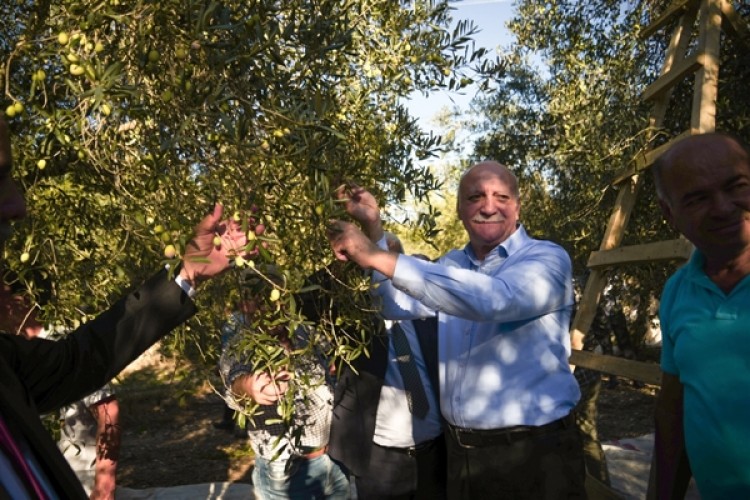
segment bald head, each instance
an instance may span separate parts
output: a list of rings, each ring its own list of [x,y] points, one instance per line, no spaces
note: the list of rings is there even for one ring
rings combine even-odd
[[[728,134],[718,132],[690,136],[679,141],[657,159],[652,168],[657,196],[663,203],[672,204],[673,199],[671,186],[667,179],[681,171],[704,166],[714,165],[722,162],[727,163],[743,163],[750,166],[748,151],[745,145],[736,138]]]
[[[654,175],[660,206],[667,221],[690,241],[706,258],[706,269],[716,271],[732,265],[735,270],[739,258],[750,260],[750,164],[747,151],[738,139],[726,134],[712,133],[688,137],[675,144],[654,164]]]
[[[466,179],[471,175],[494,176],[499,177],[508,187],[514,195],[516,199],[520,199],[520,193],[518,185],[518,181],[515,175],[512,171],[502,164],[496,161],[491,160],[487,160],[475,164],[464,171],[460,178],[459,185],[459,193],[461,193],[462,188],[465,184]],[[459,206],[461,201],[460,195],[458,200]]]

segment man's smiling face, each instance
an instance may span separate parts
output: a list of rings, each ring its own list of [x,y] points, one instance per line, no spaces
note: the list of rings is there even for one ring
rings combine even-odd
[[[661,173],[664,196],[660,203],[665,216],[672,226],[679,231],[699,249],[709,260],[727,262],[750,252],[750,163],[747,155],[740,145],[730,138],[710,134],[702,136],[694,136],[680,144],[670,154],[671,163]]]
[[[468,233],[473,250],[478,258],[483,260],[488,252],[507,239],[516,229],[520,211],[520,204],[515,178],[505,167],[495,162],[485,162],[474,166],[462,177],[459,187],[458,200],[458,215]]]

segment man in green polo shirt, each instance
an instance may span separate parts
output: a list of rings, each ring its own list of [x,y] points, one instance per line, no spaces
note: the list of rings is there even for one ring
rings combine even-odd
[[[663,343],[661,363],[664,378],[656,409],[656,441],[649,492],[652,498],[683,498],[690,476],[694,476],[702,499],[750,498],[750,387],[750,237],[750,156],[747,149],[737,138],[724,134],[712,133],[688,137],[678,142],[659,159],[654,167],[657,194],[666,219],[697,248],[688,263],[674,274],[665,285],[660,305],[660,315]]]

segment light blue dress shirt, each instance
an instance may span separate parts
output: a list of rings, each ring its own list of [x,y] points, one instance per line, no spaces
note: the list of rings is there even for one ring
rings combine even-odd
[[[373,273],[372,293],[379,303],[385,318],[395,320],[420,318],[438,315],[438,334],[441,410],[446,420],[454,426],[473,429],[493,429],[524,425],[543,425],[568,415],[580,397],[579,387],[569,368],[570,345],[569,326],[573,304],[571,260],[564,249],[554,243],[530,238],[520,224],[515,232],[481,261],[477,259],[470,245],[448,253],[434,263],[399,254],[392,281],[379,273]],[[377,244],[386,249],[384,239]]]

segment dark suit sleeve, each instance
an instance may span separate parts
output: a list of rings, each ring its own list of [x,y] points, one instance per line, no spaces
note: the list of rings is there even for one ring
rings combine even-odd
[[[0,348],[2,355],[23,384],[39,412],[46,413],[73,402],[101,387],[158,340],[196,313],[194,304],[174,281],[167,277],[167,272],[161,272],[115,304],[108,310],[82,326],[60,341],[50,341],[41,339],[27,340],[17,336],[0,335]]]

